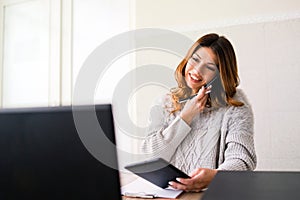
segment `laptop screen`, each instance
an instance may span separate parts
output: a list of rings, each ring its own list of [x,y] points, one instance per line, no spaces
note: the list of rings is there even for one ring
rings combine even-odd
[[[0,199],[20,199],[20,198],[33,199],[112,199],[116,200],[121,199],[120,192],[119,174],[117,169],[113,169],[103,164],[94,157],[85,147],[81,141],[75,125],[72,113],[72,107],[50,107],[48,108],[6,109],[0,111]],[[113,119],[111,105],[96,105],[95,110],[99,123],[104,125],[102,127],[105,134],[111,142],[115,144],[115,137]],[[117,163],[117,156],[115,150],[102,149],[102,153],[111,158],[113,162]],[[79,112],[90,112],[90,106],[82,106]]]

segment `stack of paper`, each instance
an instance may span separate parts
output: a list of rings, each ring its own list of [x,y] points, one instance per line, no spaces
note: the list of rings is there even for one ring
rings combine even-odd
[[[151,198],[159,197],[164,198],[175,198],[184,191],[180,190],[177,190],[170,187],[163,189],[140,177],[130,183],[121,187],[121,191],[122,195],[134,197]]]

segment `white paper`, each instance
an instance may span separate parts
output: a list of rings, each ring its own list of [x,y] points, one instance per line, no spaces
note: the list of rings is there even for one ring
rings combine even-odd
[[[177,190],[170,187],[163,189],[151,183],[146,180],[139,177],[140,178],[138,178],[132,182],[121,187],[121,191],[122,195],[130,196],[135,195],[138,197],[140,196],[140,197],[149,195],[149,196],[153,195],[153,197],[170,198],[175,198],[180,195],[183,191],[181,190]]]

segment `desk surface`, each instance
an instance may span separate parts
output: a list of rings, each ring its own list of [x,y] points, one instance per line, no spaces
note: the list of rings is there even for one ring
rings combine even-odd
[[[204,193],[202,192],[197,193],[195,192],[185,192],[175,199],[184,200],[200,200],[202,197]],[[132,174],[121,173],[120,175],[121,185],[125,185],[131,182],[137,178],[138,177]],[[122,200],[143,200],[143,198],[137,198],[122,196]],[[160,200],[158,199],[166,200],[166,198],[156,198],[154,199]]]
[[[295,172],[255,171],[219,171],[209,186],[209,189],[205,193],[202,198],[204,200],[261,200],[271,199],[272,200],[280,200],[284,199],[293,200],[300,200],[300,172]]]
[[[250,171],[229,171],[225,172],[219,171],[216,176],[210,185],[209,189],[205,192],[197,193],[184,193],[180,195],[177,199],[182,200],[197,200],[201,199],[220,200],[234,200],[247,199],[251,200],[256,199],[256,200],[261,199],[265,200],[266,199],[279,200],[283,199],[296,200],[300,200],[300,172],[268,172],[258,171],[254,172]],[[121,177],[121,184],[127,184],[138,178],[128,174]],[[123,200],[141,200],[141,198],[136,198],[122,197]]]

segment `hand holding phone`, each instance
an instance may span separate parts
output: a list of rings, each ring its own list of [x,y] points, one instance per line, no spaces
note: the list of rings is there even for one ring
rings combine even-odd
[[[183,103],[193,98],[199,94],[197,93],[189,97],[178,100],[178,103]],[[212,84],[217,78],[217,77],[216,75],[213,79],[206,84],[205,84],[204,88],[207,88],[212,85]],[[211,93],[209,92],[205,94]]]

